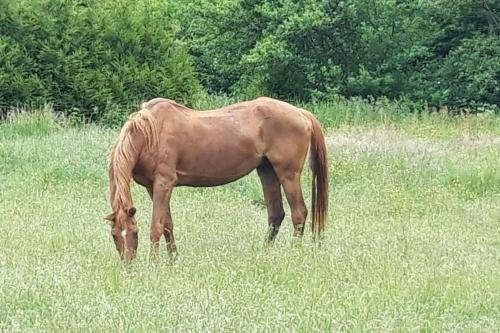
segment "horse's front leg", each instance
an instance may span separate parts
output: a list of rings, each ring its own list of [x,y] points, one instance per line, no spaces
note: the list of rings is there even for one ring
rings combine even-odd
[[[175,181],[174,177],[157,177],[154,182],[153,187],[153,193],[152,197],[153,201],[153,213],[150,237],[152,245],[153,256],[157,254],[160,240],[164,234],[167,242],[167,248],[170,253],[172,253],[176,251],[175,241],[173,231],[173,225],[170,210],[170,200],[174,185],[175,185]]]

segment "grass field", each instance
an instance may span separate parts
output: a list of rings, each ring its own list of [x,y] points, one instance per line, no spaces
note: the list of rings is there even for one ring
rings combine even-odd
[[[233,331],[270,332],[283,331],[306,332],[492,332],[500,330],[500,119],[492,114],[451,118],[445,115],[402,116],[391,113],[346,113],[329,106],[317,107],[315,111],[327,126],[331,177],[331,206],[326,236],[321,246],[312,242],[309,228],[301,244],[292,244],[292,227],[288,213],[274,247],[267,249],[263,246],[266,230],[266,212],[262,202],[260,185],[255,174],[224,187],[205,189],[178,188],[174,193],[172,206],[179,256],[173,264],[165,255],[157,262],[149,261],[149,226],[151,207],[148,196],[138,185],[132,188],[141,231],[138,258],[131,266],[125,266],[119,260],[104,215],[110,212],[108,201],[107,157],[118,130],[92,126],[69,127],[60,124],[45,114],[14,117],[0,126],[0,331],[15,332],[66,331]],[[309,174],[305,172],[304,181],[308,205],[310,196]]]

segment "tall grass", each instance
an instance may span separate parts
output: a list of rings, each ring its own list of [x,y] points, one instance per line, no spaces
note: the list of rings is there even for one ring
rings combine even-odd
[[[40,137],[48,135],[57,129],[59,123],[63,123],[62,118],[55,115],[51,106],[47,105],[40,109],[28,109],[20,108],[12,109],[8,112],[6,114],[5,118],[2,123],[2,130],[0,133],[4,138],[23,137],[29,137],[31,136]]]
[[[257,176],[253,173],[239,181],[223,187],[205,189],[179,188],[174,191],[172,209],[180,255],[174,263],[164,254],[157,263],[149,259],[149,223],[151,216],[151,203],[145,191],[137,185],[132,188],[140,229],[139,257],[131,266],[124,265],[119,261],[104,215],[109,212],[107,181],[107,156],[119,129],[89,125],[70,127],[46,113],[29,116],[22,114],[0,124],[0,331],[218,331],[299,332],[364,331],[494,332],[500,327],[500,240],[499,223],[500,209],[500,126],[496,116],[394,115],[389,110],[386,116],[362,115],[347,115],[343,108],[317,104],[310,107],[327,126],[331,184],[329,223],[321,246],[313,242],[309,231],[300,244],[293,244],[289,209],[275,245],[265,248],[266,213]],[[306,200],[311,199],[307,171],[303,181]]]

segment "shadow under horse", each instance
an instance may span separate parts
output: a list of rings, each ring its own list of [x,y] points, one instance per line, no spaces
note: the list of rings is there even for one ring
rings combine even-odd
[[[153,210],[150,237],[155,253],[162,235],[166,238],[168,252],[172,253],[176,251],[170,207],[170,199],[175,186],[208,187],[222,185],[236,180],[256,169],[262,184],[268,215],[269,229],[267,239],[269,243],[275,239],[285,215],[282,201],[281,186],[290,205],[295,237],[302,237],[308,211],[304,202],[300,180],[301,173],[309,150],[312,175],[312,229],[314,237],[320,235],[324,230],[328,204],[328,183],[327,154],[323,132],[318,121],[310,112],[278,100],[263,97],[251,101],[247,101],[208,111],[196,111],[168,99],[157,98],[142,104],[140,111],[134,113],[124,125],[112,150],[109,167],[109,176],[112,213],[105,218],[113,223],[111,231],[117,249],[122,259],[129,261],[135,257],[138,244],[138,229],[130,189],[131,178],[147,189],[153,203]]]

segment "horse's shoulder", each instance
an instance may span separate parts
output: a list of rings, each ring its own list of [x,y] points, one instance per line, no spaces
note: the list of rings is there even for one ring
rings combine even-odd
[[[143,103],[142,102],[141,109],[147,109],[151,110],[152,109],[156,106],[161,103],[169,103],[173,101],[168,99],[162,98],[156,98],[152,99]]]
[[[183,109],[190,110],[189,108],[173,100],[165,98],[155,98],[143,103],[141,106],[142,109],[147,109],[151,110],[155,108],[160,107],[163,109],[169,109],[178,108]]]
[[[192,110],[185,106],[176,102],[176,101],[164,98],[156,98],[142,104],[141,109],[148,110],[156,115],[156,117],[176,117],[180,115],[187,116]]]
[[[249,101],[249,103],[254,105],[257,106],[272,106],[277,104],[282,103],[282,102],[276,99],[268,97],[262,96],[264,97],[259,97],[253,100]]]

